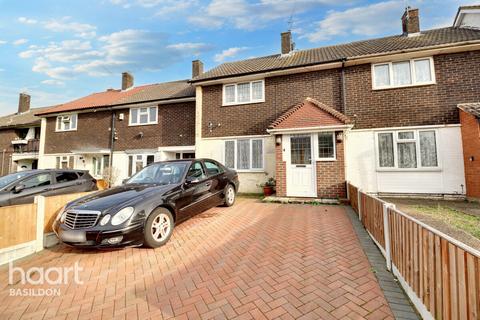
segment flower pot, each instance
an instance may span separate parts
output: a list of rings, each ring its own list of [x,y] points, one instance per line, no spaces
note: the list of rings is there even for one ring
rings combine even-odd
[[[263,188],[263,192],[265,197],[267,196],[271,196],[274,192],[273,186],[264,186]]]

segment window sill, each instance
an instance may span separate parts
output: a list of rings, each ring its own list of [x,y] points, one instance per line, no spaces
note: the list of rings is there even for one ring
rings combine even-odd
[[[239,173],[263,173],[261,174],[265,173],[264,169],[232,169]]]
[[[226,103],[222,103],[222,107],[227,107],[231,106],[244,105],[253,104],[264,103],[265,101],[265,99],[261,100],[258,100],[250,102],[244,102]]]
[[[380,87],[378,88],[372,87],[372,90],[375,91],[387,90],[394,89],[400,89],[405,88],[418,87],[427,86],[436,85],[436,82],[428,82],[430,83],[415,84],[396,86]]]
[[[441,172],[442,170],[442,168],[438,167],[434,168],[410,168],[412,169],[406,168],[377,168],[376,171],[379,172]]]
[[[155,122],[153,123],[137,124],[130,124],[128,125],[129,127],[142,126],[157,125],[158,123],[159,122]]]
[[[317,157],[316,162],[334,162],[338,160],[335,158],[318,158]]]
[[[77,131],[77,129],[72,129],[68,130],[55,130],[55,132],[70,132]]]

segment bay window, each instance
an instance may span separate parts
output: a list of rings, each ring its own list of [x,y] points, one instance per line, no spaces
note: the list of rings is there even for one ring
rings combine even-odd
[[[373,89],[381,89],[429,84],[435,83],[435,77],[433,63],[433,58],[428,58],[412,59],[410,60],[382,63],[372,65]]]
[[[224,165],[229,168],[240,170],[259,171],[263,170],[264,163],[264,143],[263,139],[247,139],[227,140],[224,144]]]
[[[376,137],[377,145],[377,163],[379,169],[411,169],[434,168],[438,168],[437,135],[435,130],[409,130],[405,131],[379,132]]]
[[[223,86],[223,105],[231,105],[253,103],[264,102],[264,80],[256,80],[254,81],[231,84],[227,84]]]

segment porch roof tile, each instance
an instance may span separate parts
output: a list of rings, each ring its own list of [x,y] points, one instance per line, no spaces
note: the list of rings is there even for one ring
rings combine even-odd
[[[477,117],[478,118],[480,118],[480,102],[476,102],[478,103],[469,103],[459,104],[458,107],[460,109]]]

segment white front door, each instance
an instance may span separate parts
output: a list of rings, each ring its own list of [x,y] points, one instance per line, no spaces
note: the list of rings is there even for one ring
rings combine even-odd
[[[315,162],[313,159],[313,143],[311,134],[300,134],[298,135],[285,136],[287,144],[285,149],[287,161],[287,196],[300,197],[317,197],[316,186]]]

